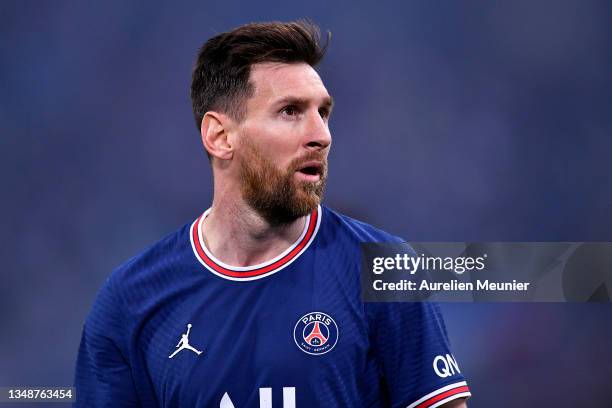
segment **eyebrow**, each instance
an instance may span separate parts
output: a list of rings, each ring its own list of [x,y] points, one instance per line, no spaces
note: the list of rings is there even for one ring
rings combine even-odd
[[[289,96],[280,99],[273,104],[278,105],[293,104],[301,106],[308,105],[311,99]],[[322,107],[326,107],[330,112],[333,108],[334,104],[334,99],[330,96],[326,96],[323,100]]]

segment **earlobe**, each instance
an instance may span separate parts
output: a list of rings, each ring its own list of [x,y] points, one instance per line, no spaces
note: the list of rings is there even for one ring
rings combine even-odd
[[[233,156],[233,149],[228,140],[228,131],[227,127],[229,119],[224,115],[210,111],[203,116],[201,127],[201,134],[202,142],[209,155],[216,158],[224,160],[230,160]]]

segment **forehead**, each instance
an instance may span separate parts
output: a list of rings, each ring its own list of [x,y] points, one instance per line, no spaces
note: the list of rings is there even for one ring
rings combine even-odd
[[[260,102],[267,101],[272,103],[277,100],[288,97],[293,97],[303,99],[322,100],[330,97],[318,73],[309,65],[305,63],[286,64],[284,63],[260,63],[255,64],[251,67],[250,80],[255,89],[254,93],[251,99]]]

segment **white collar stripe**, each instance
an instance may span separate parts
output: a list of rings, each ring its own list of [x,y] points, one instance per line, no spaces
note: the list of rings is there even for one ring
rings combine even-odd
[[[305,224],[304,229],[297,241],[281,254],[269,261],[256,265],[244,267],[231,266],[226,264],[215,258],[204,244],[201,232],[201,224],[210,211],[210,209],[205,212],[196,220],[192,224],[190,230],[190,240],[194,254],[200,263],[207,269],[214,274],[223,278],[238,281],[259,279],[277,272],[290,264],[298,258],[310,245],[314,239],[318,231],[320,225],[322,214],[321,207],[319,206],[312,211]]]

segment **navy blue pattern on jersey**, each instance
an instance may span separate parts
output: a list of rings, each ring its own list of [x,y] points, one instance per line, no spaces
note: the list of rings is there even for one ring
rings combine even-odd
[[[444,323],[438,307],[432,303],[362,303],[360,282],[360,242],[401,242],[399,238],[320,206],[307,220],[303,234],[289,250],[267,263],[247,268],[236,268],[217,261],[202,243],[199,219],[184,226],[116,269],[102,287],[84,326],[75,378],[77,407],[115,406],[244,408],[369,407],[435,408],[453,399],[470,396],[470,392],[450,347]]]

